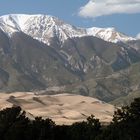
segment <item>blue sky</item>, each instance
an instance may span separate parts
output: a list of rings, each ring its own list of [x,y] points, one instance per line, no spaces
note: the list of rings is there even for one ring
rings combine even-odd
[[[73,25],[81,27],[90,27],[94,26],[99,27],[114,27],[119,31],[131,36],[136,36],[139,32],[140,34],[140,0],[0,0],[0,15],[20,13],[31,14],[47,14],[55,16]]]

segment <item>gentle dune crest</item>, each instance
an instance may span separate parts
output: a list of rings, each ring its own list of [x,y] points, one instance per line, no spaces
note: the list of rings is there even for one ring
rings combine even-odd
[[[0,109],[7,108],[5,107],[10,107],[13,105],[21,106],[27,113],[27,114],[30,118],[34,118],[36,116],[41,116],[44,118],[50,118],[58,124],[71,124],[75,122],[82,121],[92,114],[97,118],[99,118],[101,122],[111,122],[114,111],[114,107],[111,105],[94,98],[82,96],[80,95],[67,94],[49,95],[35,95],[34,93],[30,92],[17,92],[15,93],[8,94],[2,93],[0,95]]]

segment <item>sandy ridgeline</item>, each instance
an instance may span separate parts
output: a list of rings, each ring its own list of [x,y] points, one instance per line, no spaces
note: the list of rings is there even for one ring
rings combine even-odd
[[[23,110],[27,112],[28,117],[33,118],[36,116],[40,116],[44,118],[50,118],[58,124],[71,124],[74,122],[82,121],[92,114],[96,116],[96,118],[99,118],[101,122],[111,122],[114,111],[114,107],[111,105],[94,98],[82,96],[80,95],[67,94],[49,95],[35,95],[34,93],[30,92],[17,92],[15,93],[8,94],[2,93],[0,93],[0,109],[7,108],[5,107],[10,107],[13,105],[21,106]]]

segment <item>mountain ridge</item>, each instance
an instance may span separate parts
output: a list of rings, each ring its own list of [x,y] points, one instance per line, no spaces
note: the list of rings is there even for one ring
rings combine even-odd
[[[117,29],[113,28],[110,28],[112,27],[106,28],[100,28],[96,27],[86,28],[81,28],[68,24],[61,20],[53,16],[49,15],[43,15],[39,14],[35,15],[17,14],[12,14],[8,15],[0,16],[1,26],[2,24],[1,29],[9,34],[13,34],[12,33],[17,31],[21,31],[31,36],[36,39],[41,41],[49,45],[49,39],[56,36],[59,40],[61,42],[65,42],[63,41],[69,38],[87,36],[92,36],[97,37],[106,41],[115,43],[120,42],[125,42],[129,41],[136,40],[136,38],[133,38],[126,35],[115,30]]]

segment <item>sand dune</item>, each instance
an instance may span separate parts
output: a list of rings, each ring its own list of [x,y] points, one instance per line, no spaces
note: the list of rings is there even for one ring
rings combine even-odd
[[[82,121],[92,114],[97,118],[99,118],[101,122],[110,122],[112,119],[114,108],[112,105],[105,103],[99,100],[94,98],[77,95],[68,94],[48,95],[35,95],[34,93],[30,92],[18,92],[9,94],[1,93],[0,94],[0,109],[7,108],[5,107],[10,107],[13,105],[21,106],[24,110],[27,112],[28,116],[32,118],[36,116],[41,116],[44,118],[50,118],[58,124],[70,124],[74,122]]]

